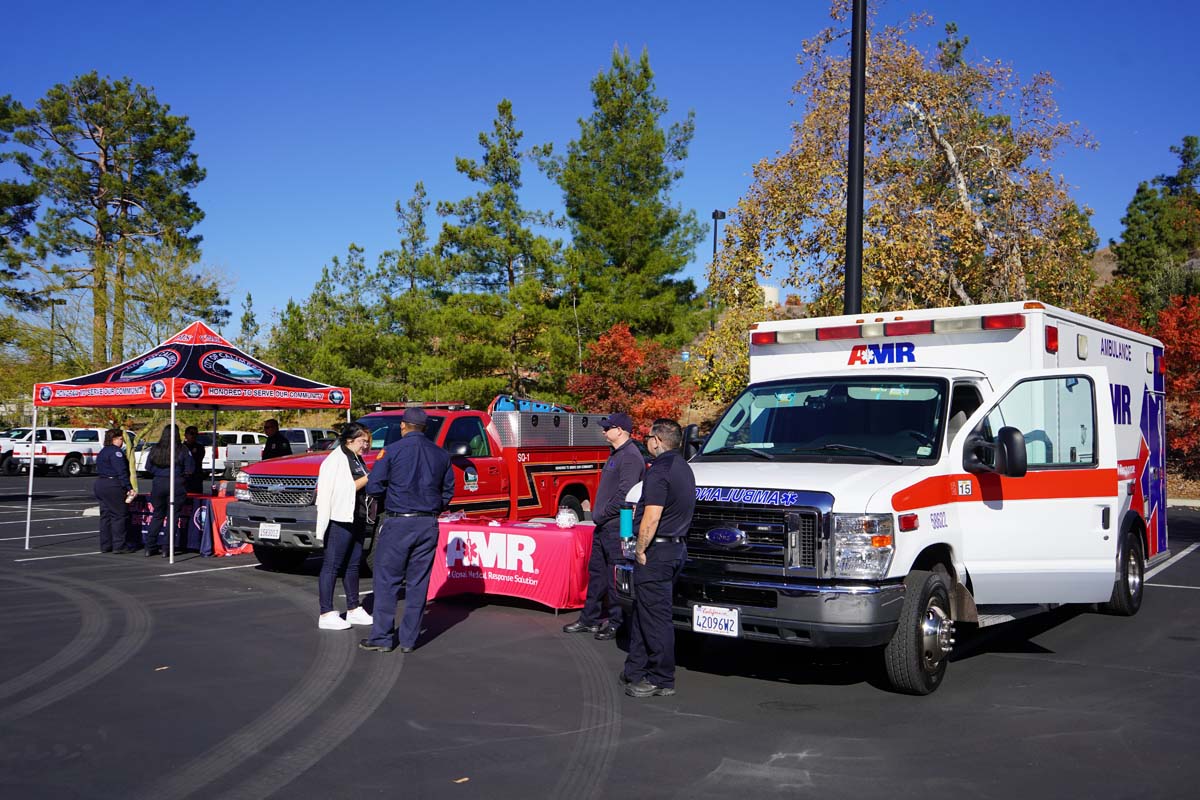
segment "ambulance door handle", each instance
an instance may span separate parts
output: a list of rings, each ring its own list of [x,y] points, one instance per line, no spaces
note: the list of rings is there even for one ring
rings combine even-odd
[[[1110,527],[1111,521],[1111,514],[1110,507],[1106,506],[1102,508],[1102,528],[1107,531]]]

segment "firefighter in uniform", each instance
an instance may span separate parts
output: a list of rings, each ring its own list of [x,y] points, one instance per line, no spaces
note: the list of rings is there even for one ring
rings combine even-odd
[[[183,446],[192,456],[194,463],[194,471],[186,477],[185,486],[187,494],[202,494],[205,474],[203,470],[203,462],[205,458],[205,446],[198,442],[198,426],[189,426],[185,429]]]
[[[389,446],[372,467],[365,491],[370,495],[384,494],[384,519],[375,542],[373,623],[370,636],[359,643],[360,649],[391,653],[398,645],[403,653],[412,652],[419,634],[439,532],[437,518],[450,504],[454,496],[455,478],[449,454],[424,435],[427,413],[420,408],[408,408],[402,416],[400,439]],[[395,623],[398,591],[402,581],[406,587],[404,611],[398,629]]]
[[[589,574],[586,602],[578,620],[563,627],[565,633],[591,632],[597,640],[614,639],[623,619],[614,584],[614,566],[625,563],[621,550],[619,531],[619,512],[630,489],[643,479],[646,463],[631,437],[632,421],[625,412],[609,415],[601,424],[605,437],[613,450],[601,473],[593,515],[595,526],[589,563]],[[608,618],[603,628],[599,624],[601,618]]]
[[[267,438],[261,456],[261,460],[267,460],[292,454],[291,444],[284,435],[280,433],[278,421],[273,418],[265,421],[263,425],[264,433]]]
[[[695,508],[695,480],[691,469],[679,450],[682,443],[682,430],[674,420],[658,419],[652,426],[645,444],[654,459],[645,476],[635,521],[637,537],[633,582],[633,601],[630,647],[620,678],[627,695],[634,697],[666,696],[675,695],[674,629],[672,619],[673,588],[687,558],[686,537]]]
[[[120,429],[110,429],[105,432],[104,445],[97,457],[95,468],[97,476],[94,486],[94,494],[100,505],[100,520],[99,535],[101,552],[111,552],[119,554],[132,552],[137,548],[127,541],[130,511],[127,504],[132,498],[132,489],[128,464],[123,447],[124,435]]]

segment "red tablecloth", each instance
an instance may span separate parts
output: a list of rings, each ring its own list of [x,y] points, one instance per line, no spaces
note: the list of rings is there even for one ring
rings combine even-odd
[[[593,528],[584,524],[561,530],[554,523],[506,522],[499,524],[468,522],[440,523],[438,548],[431,575],[428,596],[434,598],[462,594],[495,594],[526,598],[555,609],[581,608],[584,604],[588,580],[588,563],[591,547]]]

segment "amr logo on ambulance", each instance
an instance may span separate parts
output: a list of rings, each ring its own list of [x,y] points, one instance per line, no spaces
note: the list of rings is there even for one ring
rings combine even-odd
[[[447,543],[447,567],[474,567],[515,571],[536,575],[533,558],[537,540],[530,536],[510,533],[477,530],[473,531],[455,531],[450,534]]]
[[[875,344],[862,344],[856,345],[851,349],[847,365],[865,365],[903,363],[915,363],[915,343],[898,341]]]

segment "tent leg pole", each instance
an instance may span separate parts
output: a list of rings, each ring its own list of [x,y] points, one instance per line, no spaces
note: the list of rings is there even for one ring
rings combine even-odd
[[[174,565],[174,541],[176,533],[175,506],[175,491],[176,449],[176,408],[173,391],[172,395],[171,414],[170,458],[171,462],[168,519],[168,543],[169,563]]]
[[[210,496],[216,496],[216,477],[217,473],[216,468],[217,453],[219,452],[219,442],[217,430],[217,408],[214,406],[213,411],[212,452],[211,470],[210,479]]]
[[[29,475],[27,497],[27,513],[25,531],[25,551],[30,549],[31,520],[33,488],[35,447],[37,439],[38,409],[35,395],[33,408],[32,427],[30,435],[29,458]]]

